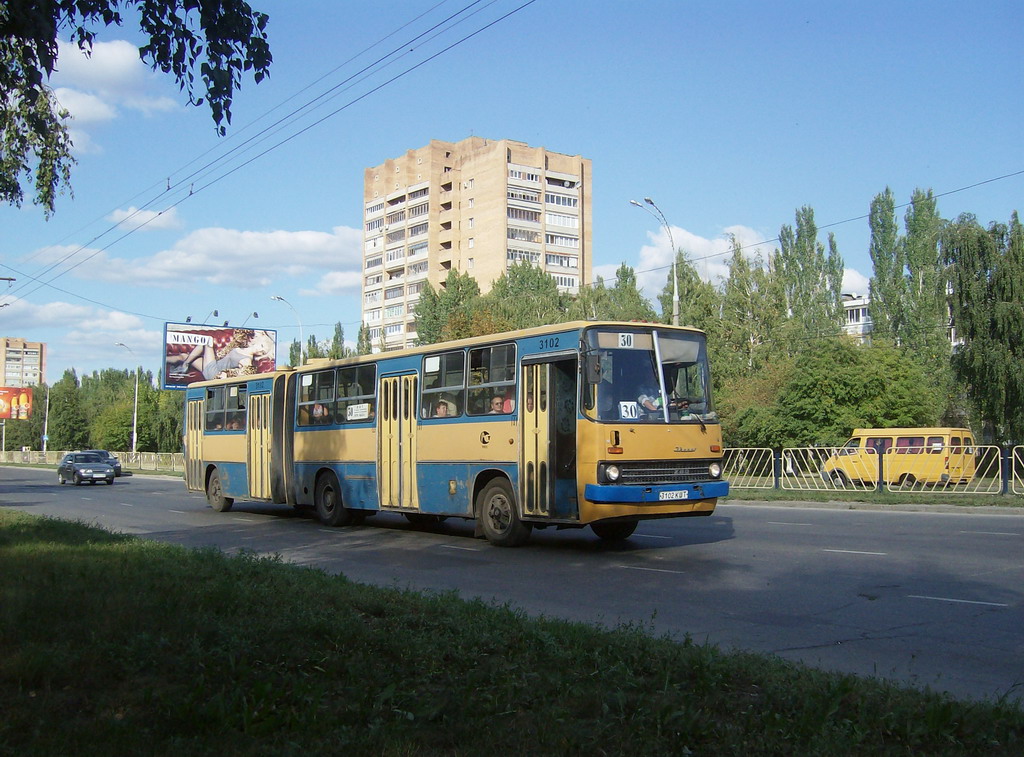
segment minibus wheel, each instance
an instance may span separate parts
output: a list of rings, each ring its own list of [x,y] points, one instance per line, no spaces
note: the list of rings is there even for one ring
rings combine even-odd
[[[511,485],[506,479],[498,477],[494,479],[484,486],[477,498],[477,513],[484,535],[490,543],[496,546],[512,547],[521,545],[527,541],[532,530],[531,526],[522,522],[519,518]]]
[[[208,502],[213,509],[218,512],[225,512],[230,510],[233,503],[233,499],[224,496],[219,474],[217,470],[213,470],[210,475],[207,482],[206,493]]]
[[[326,526],[332,527],[349,525],[352,521],[352,513],[343,504],[339,485],[336,476],[330,472],[326,472],[317,479],[315,491],[315,507],[318,518]]]
[[[846,488],[850,482],[844,473],[840,471],[834,471],[831,476],[831,480],[834,485],[839,488]]]

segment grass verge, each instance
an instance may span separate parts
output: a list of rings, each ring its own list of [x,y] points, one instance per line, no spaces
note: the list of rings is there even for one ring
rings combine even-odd
[[[601,631],[582,624],[531,619],[516,610],[460,600],[451,594],[426,595],[364,586],[324,573],[254,556],[228,557],[214,550],[191,551],[65,522],[0,511],[0,755],[218,754],[244,755],[373,754],[582,754],[595,755],[944,754],[1015,755],[1024,750],[1024,711],[1011,702],[963,702],[874,680],[829,674],[763,656],[723,653],[714,646],[652,638],[640,626]]]

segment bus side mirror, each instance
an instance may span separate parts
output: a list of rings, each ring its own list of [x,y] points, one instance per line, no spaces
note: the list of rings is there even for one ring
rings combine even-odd
[[[587,357],[585,364],[587,381],[591,384],[598,384],[601,380],[601,363],[600,356],[595,355]]]

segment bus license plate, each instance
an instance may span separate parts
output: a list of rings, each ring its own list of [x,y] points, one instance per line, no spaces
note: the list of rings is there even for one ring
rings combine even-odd
[[[659,493],[659,500],[663,501],[672,500],[679,500],[688,499],[688,490],[681,490],[679,491],[663,491]]]

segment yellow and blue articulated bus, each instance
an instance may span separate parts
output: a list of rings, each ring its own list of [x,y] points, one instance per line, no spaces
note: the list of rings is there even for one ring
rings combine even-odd
[[[590,528],[602,539],[625,540],[644,519],[710,515],[729,485],[721,479],[721,427],[713,405],[705,334],[699,330],[646,323],[574,322],[335,361],[325,361],[263,375],[196,383],[187,388],[185,411],[186,486],[205,493],[214,510],[227,511],[237,499],[313,507],[323,524],[341,527],[382,511],[401,513],[416,523],[455,517],[477,520],[477,532],[500,547],[525,543],[533,528]]]

